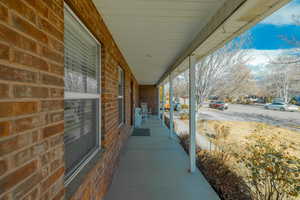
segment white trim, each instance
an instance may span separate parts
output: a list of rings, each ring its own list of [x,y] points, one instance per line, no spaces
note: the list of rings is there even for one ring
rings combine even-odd
[[[100,99],[100,94],[85,93],[69,92],[65,92],[64,94],[64,98],[65,100],[78,99]]]
[[[161,107],[160,100],[160,86],[155,87],[157,88],[157,90],[158,94],[157,92],[158,96],[157,100],[158,102],[158,108],[156,109],[158,109],[157,113],[159,114],[157,114],[159,121],[160,119],[160,105]]]
[[[126,83],[125,77],[126,79],[125,74],[125,72],[123,68],[119,65],[118,68],[118,93],[119,91],[119,84],[121,84],[122,90],[122,95],[117,96],[117,100],[122,100],[122,108],[121,113],[122,111],[122,117],[121,121],[118,126],[118,128],[119,128],[125,124],[126,124],[126,118],[125,111],[126,113],[125,102],[125,81]],[[121,112],[120,111],[120,110],[118,107],[118,112]],[[118,117],[119,117],[119,113],[118,113]],[[120,76],[121,74],[121,78]]]
[[[173,82],[173,78],[171,73],[169,76],[169,102],[170,106],[169,115],[170,113],[169,122],[169,137],[171,138],[173,137],[174,129],[173,131],[174,127],[174,123],[173,119],[174,113],[174,103],[173,99],[174,97]]]
[[[195,60],[195,56],[189,56],[189,136],[190,142],[189,146],[190,166],[190,171],[191,173],[195,172],[196,168],[196,100],[195,89],[196,91],[195,84],[195,68],[196,64]]]
[[[73,17],[74,17],[76,21],[80,24],[95,41],[100,47],[101,45],[100,43],[96,38],[83,23],[79,18],[65,2],[64,3],[64,7],[72,16]]]
[[[164,117],[165,113],[165,88],[163,83],[162,85],[162,126],[165,126],[165,115]]]
[[[74,170],[70,176],[64,181],[65,185],[68,185],[71,181],[75,180],[74,179],[99,152],[101,149],[101,140],[102,132],[101,125],[102,121],[101,112],[101,61],[101,51],[102,47],[101,44],[87,28],[71,9],[65,2],[64,5],[64,12],[68,11],[71,15],[82,27],[90,36],[95,42],[97,45],[98,50],[96,55],[97,59],[97,67],[96,65],[98,86],[97,94],[89,93],[67,92],[66,90],[64,93],[64,100],[87,99],[97,99],[98,112],[96,114],[96,125],[98,129],[96,133],[97,141],[96,145],[93,150],[93,151],[83,157],[82,157],[81,161],[77,164]]]
[[[87,159],[84,160],[83,163],[79,164],[79,166],[72,174],[66,181],[65,179],[65,185],[67,186],[80,172],[91,160],[100,150],[100,148],[98,148],[92,153],[90,153],[92,154],[88,156]]]

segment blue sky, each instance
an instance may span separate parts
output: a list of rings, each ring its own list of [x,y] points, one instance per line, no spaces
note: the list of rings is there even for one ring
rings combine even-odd
[[[266,66],[271,58],[282,54],[289,53],[294,50],[295,46],[292,45],[282,39],[282,36],[286,38],[297,38],[300,42],[300,26],[295,23],[295,16],[300,17],[300,0],[293,0],[288,4],[278,10],[270,16],[266,18],[255,26],[250,29],[249,31],[252,37],[252,43],[249,45],[247,45],[247,52],[251,58],[247,65],[252,69],[254,73],[263,73],[265,69],[264,66]]]
[[[260,23],[254,27],[250,30],[252,37],[252,48],[263,50],[285,49],[295,48],[295,46],[293,46],[287,42],[282,39],[282,36],[290,38],[294,37],[299,39],[300,41],[300,26],[292,25],[280,25],[266,24],[262,24]],[[300,14],[300,9],[299,12]]]
[[[295,22],[295,16],[300,17],[300,0],[294,0],[280,9],[249,30],[253,38],[253,48],[258,49],[267,50],[282,49],[295,48],[289,44],[281,39],[280,36],[290,37],[288,38],[295,37],[300,39],[300,27]]]

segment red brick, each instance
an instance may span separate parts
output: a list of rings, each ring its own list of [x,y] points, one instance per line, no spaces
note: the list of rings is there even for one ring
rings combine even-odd
[[[46,20],[42,18],[39,17],[38,20],[38,27],[42,30],[53,36],[57,39],[61,41],[63,41],[64,37],[63,32],[59,31],[52,25]]]
[[[0,138],[11,135],[11,122],[9,121],[3,121],[5,122],[0,122]]]
[[[18,135],[8,139],[0,141],[0,156],[3,156],[7,154],[15,151],[19,149],[27,146],[37,141],[37,133],[35,130],[34,132]]]
[[[0,102],[0,117],[6,117],[17,116],[27,114],[31,114],[37,112],[37,102]]]
[[[46,5],[45,6],[44,1],[38,0],[25,0],[28,4],[34,8],[38,13],[42,15],[42,16],[47,18],[48,16],[48,9]]]
[[[15,116],[19,116],[25,114],[31,114],[37,112],[38,109],[37,102],[18,102],[14,103],[14,114]]]
[[[46,100],[48,101],[44,100],[46,101],[42,101],[42,111],[52,111],[60,109],[63,109],[64,107],[64,101],[62,100]]]
[[[13,62],[23,65],[27,66],[28,67],[45,71],[48,71],[49,68],[47,62],[42,59],[41,59],[37,57],[24,52],[14,50],[14,55],[12,61]]]
[[[48,8],[49,8],[53,11],[54,11],[57,16],[58,14],[58,17],[62,18],[63,16],[63,7],[61,6],[62,4],[61,0],[60,1],[60,3],[56,3],[55,1],[45,1],[46,5],[47,3]]]
[[[34,155],[33,151],[33,147],[29,147],[15,154],[10,158],[11,162],[11,167],[14,168],[18,167],[22,165],[28,161],[28,160],[32,159]]]
[[[64,119],[64,113],[62,110],[61,112],[48,113],[45,115],[45,119],[47,125],[48,124],[60,121]]]
[[[57,159],[52,162],[51,161],[50,167],[50,171],[51,173],[58,169],[60,167],[64,165],[64,159],[62,158],[58,158],[60,159]]]
[[[41,83],[48,85],[58,86],[62,86],[63,88],[64,84],[64,80],[63,78],[59,78],[59,77],[46,74],[40,74],[41,78],[39,79],[41,79]]]
[[[54,196],[53,200],[60,200],[64,199],[65,189],[64,188]]]
[[[58,75],[64,76],[64,68],[62,64],[61,66],[59,65],[50,64],[50,72],[55,74]]]
[[[40,165],[43,167],[43,166],[47,165],[52,162],[55,158],[54,150],[47,152],[39,156]],[[48,175],[50,170],[49,167],[47,168],[45,168],[45,173],[47,177]]]
[[[2,44],[0,44],[0,59],[7,60],[8,62],[9,58],[9,46]]]
[[[56,98],[60,98],[64,97],[64,89],[52,88],[50,90],[50,97]]]
[[[21,132],[32,129],[38,127],[42,125],[42,122],[39,116],[32,116],[34,117],[29,117],[16,120],[15,123],[15,131],[16,133]]]
[[[0,81],[1,79],[4,80],[14,81],[23,82],[33,83],[37,82],[37,73],[25,70],[8,67],[0,64]]]
[[[43,138],[45,138],[61,133],[64,131],[64,123],[60,123],[60,124],[49,126],[43,129]]]
[[[48,88],[42,87],[37,87],[21,85],[15,85],[14,88],[14,97],[19,98],[47,98],[48,96]]]
[[[49,149],[49,145],[48,141],[43,141],[45,142],[41,142],[33,147],[33,151],[35,155],[39,155],[44,153]]]
[[[64,47],[63,43],[51,37],[48,38],[49,42],[49,46],[50,48],[55,50],[61,53],[64,53]]]
[[[57,53],[54,51],[50,50],[50,49],[45,47],[41,47],[40,50],[40,52],[41,56],[42,56],[51,60],[57,63],[62,64],[64,63],[64,58],[62,54]]]
[[[0,186],[1,190],[0,191],[0,195],[7,191],[21,181],[28,177],[36,171],[37,167],[37,163],[36,161],[32,161],[32,162],[13,172],[0,179]]]
[[[9,85],[0,83],[0,98],[4,99],[5,98],[9,98],[10,96],[10,89]]]
[[[8,22],[8,9],[0,4],[0,21]]]
[[[38,199],[38,188],[36,188],[32,190],[29,194],[25,196],[22,200],[33,200]]]
[[[52,25],[53,24],[59,31],[63,32],[64,30],[64,24],[63,19],[59,17],[56,15],[55,11],[50,10],[49,12],[49,16],[48,18]],[[61,0],[58,1],[62,2],[63,5],[63,1]]]
[[[27,34],[27,35],[32,37],[39,41],[47,44],[48,40],[47,35],[42,32],[39,30],[34,26],[28,22],[19,17],[15,15],[12,15],[12,23],[13,27],[14,27],[19,30]]]
[[[49,142],[50,142],[50,147],[52,148],[56,146],[61,145],[64,143],[64,136],[62,135],[58,135],[53,137],[52,137]]]
[[[32,40],[27,38],[16,32],[5,26],[1,24],[0,25],[0,40],[3,41],[7,42],[20,48],[28,50],[32,52],[36,52],[37,51],[37,47],[36,43]]]
[[[43,191],[45,191],[56,182],[59,178],[63,176],[64,172],[64,168],[63,167],[59,169],[53,174],[44,181],[41,185],[42,192]]]
[[[0,160],[0,176],[4,175],[7,171],[8,169],[8,164],[6,160]]]
[[[0,102],[0,117],[7,117],[14,116],[14,103],[10,102]]]
[[[40,198],[38,199],[41,200],[49,200],[50,199],[50,195],[48,190],[46,193],[42,194]]]
[[[37,22],[36,21],[36,16],[34,12],[31,8],[21,1],[19,0],[8,0],[7,3],[8,7],[12,9],[22,16],[29,20],[33,23]]]

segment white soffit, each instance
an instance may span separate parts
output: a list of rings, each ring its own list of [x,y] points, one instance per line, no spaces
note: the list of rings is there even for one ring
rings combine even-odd
[[[101,14],[112,35],[132,70],[139,84],[155,84],[180,55],[184,49],[186,49],[196,36],[199,31],[208,23],[211,18],[223,4],[226,0],[92,0]]]
[[[221,47],[227,42],[232,40],[232,39],[246,31],[271,14],[282,7],[291,0],[249,0],[244,4],[229,18],[225,21],[223,25],[218,28],[205,42],[196,49],[195,54],[197,54],[199,60],[200,59],[209,53],[207,52],[212,52]]]
[[[208,38],[195,49],[194,54],[197,58],[199,60],[209,54],[220,48],[225,44],[241,34],[265,18],[291,1],[292,0],[247,0],[241,6],[214,31],[212,33]],[[165,73],[163,77],[161,77],[160,82],[166,79],[166,78],[172,70],[173,76],[175,76],[188,68],[188,64],[186,62],[182,62],[177,66],[173,64]],[[180,60],[182,60],[186,57],[184,57]],[[192,49],[187,49],[188,51]]]

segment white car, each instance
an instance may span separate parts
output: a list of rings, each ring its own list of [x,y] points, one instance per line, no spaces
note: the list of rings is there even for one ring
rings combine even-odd
[[[290,111],[292,112],[297,111],[299,110],[297,106],[293,105],[291,105],[284,103],[277,102],[277,103],[266,104],[264,107],[266,109],[277,110],[286,111]]]

